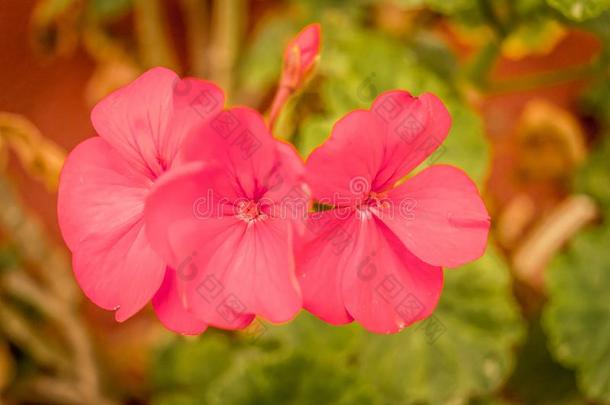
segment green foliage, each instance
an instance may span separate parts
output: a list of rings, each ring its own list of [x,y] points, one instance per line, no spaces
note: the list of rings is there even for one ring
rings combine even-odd
[[[14,245],[5,243],[0,243],[0,273],[5,270],[12,269],[21,264],[21,258],[18,251]]]
[[[552,403],[557,405],[580,404],[584,401],[577,388],[574,372],[558,364],[552,357],[547,347],[548,339],[541,326],[539,317],[536,315],[529,321],[527,338],[518,354],[515,369],[507,386],[513,397],[519,400],[519,403],[524,403],[530,405],[543,405]]]
[[[235,352],[240,348],[232,346],[228,336],[214,332],[206,334],[204,339],[187,341],[182,338],[178,338],[158,354],[155,360],[157,364],[153,369],[152,381],[157,391],[152,404],[195,403],[201,403],[205,398],[206,393],[220,375],[231,367]]]
[[[257,39],[246,49],[241,61],[238,74],[240,81],[246,92],[262,92],[274,85],[280,75],[283,49],[287,42],[300,28],[299,26],[289,19],[274,19],[268,23],[261,25],[261,30],[255,34]]]
[[[440,0],[426,0],[425,2],[427,6],[436,11],[446,14],[453,14],[467,10],[472,8],[476,5],[476,1],[470,0],[456,0],[452,1]]]
[[[610,49],[603,49],[599,66],[605,66],[606,75],[603,75],[590,84],[590,88],[585,95],[582,106],[586,113],[597,118],[602,126],[602,132],[610,133],[610,110],[607,105],[610,105],[610,81],[606,78],[610,73]],[[607,41],[610,45],[610,16],[606,22],[608,31],[606,34]],[[609,146],[602,146],[603,149]],[[594,29],[599,27],[591,27]]]
[[[324,404],[376,404],[374,392],[360,376],[357,368],[349,364],[358,349],[357,343],[361,332],[357,327],[334,328],[304,313],[290,325],[274,327],[268,326],[264,335],[257,341],[212,332],[194,340],[177,339],[164,349],[157,358],[154,378],[156,390],[154,404],[276,404],[280,403],[307,404],[318,402]]]
[[[451,1],[435,0],[378,0],[377,3],[389,2],[389,1],[401,7],[408,9],[412,9],[426,7],[434,11],[445,14],[450,15],[469,10],[476,7],[476,0],[455,0]]]
[[[86,0],[85,4],[88,16],[95,20],[105,20],[117,18],[125,14],[131,9],[133,0]],[[63,14],[69,12],[70,8],[80,7],[80,1],[76,0],[48,0],[41,3],[39,11],[39,18],[44,22],[48,22],[59,17]]]
[[[73,7],[78,2],[75,0],[51,0],[40,3],[38,11],[39,15],[43,21],[48,21],[65,12],[71,7]]]
[[[267,404],[271,405],[280,403],[299,404],[305,405],[314,403],[327,404],[372,404],[376,402],[374,393],[358,375],[354,370],[343,367],[338,367],[334,359],[322,357],[315,353],[298,350],[287,354],[276,354],[250,364],[242,370],[233,375],[215,390],[215,403],[222,404]]]
[[[89,0],[88,7],[88,11],[91,17],[94,19],[105,21],[106,20],[112,20],[121,17],[131,10],[132,6],[132,0]]]
[[[470,108],[456,101],[447,105],[452,115],[453,125],[449,135],[444,143],[437,152],[430,157],[424,164],[441,163],[445,163],[454,165],[466,171],[472,179],[481,186],[484,180],[491,163],[489,145],[486,141],[483,129],[483,125],[479,116]]]
[[[581,21],[595,17],[610,9],[610,0],[547,0],[548,4],[552,7],[557,9],[566,17],[572,20]]]
[[[577,236],[566,253],[556,258],[548,274],[549,302],[545,312],[545,326],[550,336],[552,351],[557,359],[568,367],[576,367],[578,382],[582,390],[590,399],[606,403],[610,402],[610,301],[607,296],[607,288],[610,284],[610,262],[607,251],[610,244],[610,229],[600,227],[583,233]]]
[[[576,368],[579,385],[586,396],[593,400],[610,404],[610,302],[607,298],[607,288],[610,283],[610,262],[607,248],[610,244],[610,230],[607,226],[610,215],[610,165],[608,159],[610,152],[610,140],[607,135],[595,146],[585,166],[580,170],[575,183],[576,190],[594,197],[602,209],[602,220],[604,224],[585,231],[574,238],[567,251],[555,259],[547,275],[547,281],[549,292],[549,302],[545,310],[544,324],[551,340],[551,350],[556,358],[564,365]]]
[[[597,201],[604,209],[608,218],[610,218],[610,161],[608,158],[610,155],[610,137],[607,136],[592,147],[595,148],[590,155],[587,164],[581,169],[576,178],[575,187],[577,191],[588,194],[594,197]]]

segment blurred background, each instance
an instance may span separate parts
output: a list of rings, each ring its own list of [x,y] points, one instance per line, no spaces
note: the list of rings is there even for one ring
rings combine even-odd
[[[0,0],[0,404],[610,404],[610,129],[610,2],[606,0],[285,0]],[[283,47],[306,23],[320,21],[323,28],[323,51],[315,76],[291,100],[278,121],[276,136],[293,141],[304,158],[328,136],[333,121],[354,108],[368,107],[377,94],[388,89],[434,92],[445,101],[455,121],[447,142],[421,166],[443,162],[462,166],[480,186],[493,220],[492,238],[485,257],[463,268],[447,270],[444,292],[434,316],[393,336],[370,335],[358,326],[332,327],[303,312],[289,325],[272,325],[261,319],[244,332],[208,331],[198,338],[177,336],[163,329],[149,308],[122,324],[114,323],[113,314],[88,303],[74,282],[67,250],[59,235],[56,217],[56,190],[59,170],[68,151],[94,133],[89,120],[90,107],[110,91],[129,82],[150,66],[165,65],[180,73],[214,80],[224,88],[231,102],[268,110],[280,72]]]

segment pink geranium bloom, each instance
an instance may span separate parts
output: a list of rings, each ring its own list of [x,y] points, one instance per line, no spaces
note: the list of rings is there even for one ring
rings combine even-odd
[[[193,316],[184,304],[177,275],[152,248],[146,236],[143,215],[145,200],[152,188],[167,171],[177,170],[178,164],[176,157],[187,134],[203,125],[223,107],[224,95],[218,87],[211,83],[195,79],[179,79],[176,74],[165,68],[156,68],[148,71],[130,84],[112,93],[97,104],[92,111],[91,119],[98,136],[85,140],[72,151],[66,161],[60,179],[58,202],[58,219],[63,238],[73,254],[73,268],[77,281],[87,297],[102,308],[116,311],[116,320],[122,321],[132,316],[152,299],[154,308],[161,321],[170,329],[187,334],[199,333],[205,329],[205,323]],[[251,321],[250,317],[242,320],[244,325]]]
[[[187,139],[180,157],[187,169],[172,172],[158,182],[146,202],[145,215],[147,233],[152,244],[170,266],[179,267],[189,263],[188,280],[183,283],[185,302],[196,316],[211,325],[225,327],[235,322],[238,317],[260,315],[273,322],[283,322],[292,318],[302,307],[302,298],[296,277],[293,244],[294,232],[293,219],[305,214],[307,195],[303,187],[304,166],[293,147],[273,139],[260,114],[254,110],[240,107],[223,111]],[[289,207],[285,201],[293,201],[299,206]]]
[[[436,306],[443,284],[442,266],[455,267],[476,259],[484,253],[490,224],[489,216],[475,185],[462,170],[446,165],[430,166],[397,186],[399,181],[428,157],[445,140],[451,125],[450,115],[440,100],[430,93],[415,98],[405,91],[388,91],[374,101],[371,110],[355,110],[336,123],[329,139],[311,154],[306,164],[307,177],[314,199],[331,209],[312,214],[308,220],[306,240],[298,254],[298,276],[303,292],[305,308],[327,322],[341,324],[356,320],[368,330],[379,333],[391,333],[430,315]]]

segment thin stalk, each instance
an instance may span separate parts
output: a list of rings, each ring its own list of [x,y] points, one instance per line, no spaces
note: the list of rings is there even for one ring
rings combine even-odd
[[[156,66],[164,66],[178,71],[179,66],[177,57],[171,43],[168,26],[163,9],[162,4],[160,0],[133,0],[133,4],[135,20],[135,28],[142,66],[149,68]]]
[[[233,71],[239,49],[240,40],[243,32],[243,28],[245,17],[244,13],[245,5],[243,0],[215,0],[213,5],[212,16],[212,33],[211,42],[209,50],[210,55],[209,64],[209,75],[210,79],[219,84],[229,95],[233,94],[232,90],[233,86]]]
[[[269,114],[268,123],[268,127],[272,133],[276,122],[284,106],[290,97],[294,92],[294,88],[284,85],[280,84],[277,90],[271,105]]]
[[[190,67],[190,73],[198,77],[206,77],[208,64],[206,48],[207,38],[206,24],[208,15],[208,8],[206,0],[180,0],[183,17],[186,27],[186,38]]]

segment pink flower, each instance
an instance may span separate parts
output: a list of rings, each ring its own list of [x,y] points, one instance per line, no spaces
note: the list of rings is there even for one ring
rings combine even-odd
[[[304,298],[304,307],[322,319],[333,324],[343,324],[355,320],[374,333],[391,333],[430,315],[436,306],[443,284],[442,266],[455,267],[476,259],[484,253],[491,221],[474,183],[459,169],[445,165],[430,166],[397,186],[399,181],[434,152],[447,136],[451,123],[450,115],[440,100],[431,94],[414,97],[403,91],[388,91],[374,101],[371,110],[355,110],[336,123],[329,139],[310,156],[306,163],[307,177],[314,198],[331,209],[312,214],[308,220],[306,240],[297,255],[297,271]]]
[[[221,90],[211,83],[195,79],[180,79],[168,69],[156,68],[146,72],[132,83],[112,93],[97,104],[90,115],[98,136],[85,140],[71,152],[61,173],[58,201],[58,219],[63,238],[73,254],[73,268],[77,281],[87,297],[102,308],[116,311],[116,319],[121,322],[132,316],[152,299],[154,308],[161,321],[170,329],[189,334],[200,333],[207,325],[191,315],[183,305],[176,274],[152,248],[146,236],[143,216],[145,200],[153,187],[165,173],[179,166],[176,157],[186,135],[206,123],[208,119],[223,108],[224,96]]]
[[[233,108],[222,112],[188,138],[182,150],[181,160],[185,162],[184,167],[167,175],[156,184],[146,203],[145,216],[147,233],[152,244],[170,266],[177,268],[188,268],[186,272],[179,271],[185,303],[195,316],[211,325],[226,328],[234,326],[240,317],[260,315],[273,322],[283,322],[292,318],[302,307],[302,298],[296,277],[293,244],[296,218],[304,218],[308,197],[303,188],[304,166],[293,147],[273,139],[260,114],[248,108]],[[291,207],[290,200],[300,205]]]

